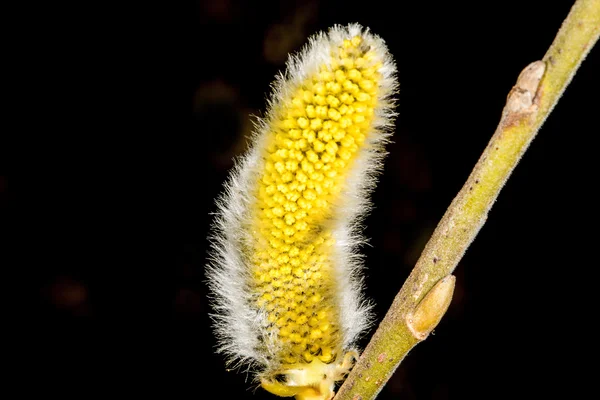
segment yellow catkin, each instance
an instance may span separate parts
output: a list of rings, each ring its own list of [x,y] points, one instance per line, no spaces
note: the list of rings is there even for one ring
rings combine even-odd
[[[282,344],[279,357],[287,363],[309,362],[316,358],[327,364],[336,359],[342,342],[332,261],[334,241],[327,222],[334,216],[336,204],[343,200],[339,196],[360,145],[364,143],[370,130],[376,105],[381,63],[375,59],[374,51],[362,45],[362,38],[356,35],[331,52],[331,65],[325,64],[293,91],[288,102],[284,102],[274,111],[275,119],[271,127],[272,132],[263,155],[264,169],[259,181],[254,208],[256,230],[253,234],[256,245],[253,250],[252,267],[257,306],[265,308],[272,323],[269,328]]]
[[[301,400],[327,400],[332,397],[335,384],[349,372],[358,354],[354,347],[357,337],[368,325],[368,309],[360,295],[359,263],[353,255],[360,237],[354,224],[365,212],[367,191],[374,185],[373,173],[377,172],[393,115],[391,97],[396,90],[395,68],[382,40],[357,25],[332,28],[328,35],[317,34],[302,54],[289,60],[287,75],[279,77],[266,119],[260,122],[254,145],[233,171],[223,196],[218,200],[220,207],[215,226],[213,263],[209,267],[208,275],[214,296],[216,329],[220,340],[220,351],[230,356],[230,361],[257,365],[261,386],[272,393]]]

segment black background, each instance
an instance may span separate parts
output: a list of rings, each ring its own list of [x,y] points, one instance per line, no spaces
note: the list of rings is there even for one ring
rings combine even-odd
[[[379,322],[439,220],[467,177],[495,129],[506,97],[521,70],[530,62],[542,58],[572,5],[571,1],[434,2],[334,1],[200,1],[136,6],[132,11],[108,6],[64,9],[37,34],[30,79],[44,83],[25,94],[33,101],[25,121],[41,122],[43,129],[25,135],[30,162],[21,162],[24,180],[6,173],[0,179],[2,205],[14,206],[26,247],[15,260],[28,277],[11,306],[34,298],[34,308],[20,315],[34,324],[25,350],[33,349],[23,374],[46,392],[88,398],[103,393],[133,397],[271,399],[276,398],[253,386],[245,373],[225,370],[223,357],[215,355],[204,276],[211,214],[233,157],[243,150],[251,126],[249,114],[262,115],[274,75],[284,68],[285,53],[299,50],[309,35],[338,23],[358,22],[384,38],[398,65],[400,85],[396,130],[365,227],[371,244],[365,247],[367,296],[375,301]],[[596,284],[597,149],[594,140],[598,134],[600,50],[593,49],[500,194],[485,225],[455,271],[457,287],[450,309],[431,337],[411,351],[378,399],[432,399],[542,397],[574,398],[586,385],[584,364],[596,338],[591,326],[597,313]]]

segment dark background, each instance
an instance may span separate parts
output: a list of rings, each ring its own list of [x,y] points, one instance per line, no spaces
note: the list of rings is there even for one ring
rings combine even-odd
[[[336,1],[198,1],[123,9],[106,6],[65,9],[60,18],[47,22],[36,38],[32,77],[44,84],[26,94],[33,102],[26,121],[41,122],[44,130],[25,135],[29,162],[22,162],[25,180],[18,171],[0,176],[1,206],[13,206],[26,244],[15,259],[27,278],[12,306],[33,298],[35,307],[20,316],[33,323],[25,350],[33,349],[23,373],[46,392],[88,398],[103,393],[133,397],[275,399],[261,389],[254,392],[246,374],[226,371],[223,358],[213,353],[215,342],[210,326],[204,270],[211,213],[233,158],[243,150],[252,125],[249,115],[262,115],[275,73],[283,69],[287,53],[299,50],[309,35],[338,23],[358,22],[384,38],[398,65],[400,85],[397,127],[381,178],[372,198],[375,207],[365,223],[370,245],[365,247],[367,296],[376,302],[377,322],[382,318],[447,206],[461,187],[495,129],[506,97],[522,68],[543,57],[573,1],[432,2]],[[450,309],[431,337],[411,351],[382,392],[378,399],[434,399],[540,397],[574,398],[588,383],[583,364],[595,340],[597,245],[596,221],[597,147],[592,143],[598,134],[600,50],[593,49],[501,193],[485,225],[455,271],[457,287]]]

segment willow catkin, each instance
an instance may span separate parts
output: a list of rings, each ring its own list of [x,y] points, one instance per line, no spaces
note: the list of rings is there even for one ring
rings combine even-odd
[[[355,342],[368,326],[370,305],[361,295],[361,258],[357,251],[362,240],[361,223],[369,208],[368,194],[375,184],[395,116],[393,95],[397,92],[396,68],[382,39],[356,24],[336,26],[311,38],[300,54],[289,58],[286,73],[277,77],[266,116],[258,122],[249,152],[237,160],[218,202],[218,210],[211,238],[212,252],[207,274],[212,296],[214,325],[219,342],[219,351],[227,355],[229,364],[245,366],[254,373],[264,389],[281,396],[295,396],[299,400],[331,399],[335,382],[344,378],[358,353]]]

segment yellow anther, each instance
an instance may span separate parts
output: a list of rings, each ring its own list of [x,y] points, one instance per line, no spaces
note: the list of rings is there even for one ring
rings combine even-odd
[[[360,80],[362,76],[360,72],[356,69],[353,69],[348,72],[348,78],[354,81],[356,81]]]
[[[344,58],[342,61],[343,66],[347,69],[353,69],[355,66],[354,61],[352,58],[348,57],[349,58]]]
[[[338,107],[341,103],[339,99],[336,97],[332,95],[328,95],[330,96],[327,96],[327,103],[330,107],[334,107],[334,108]]]
[[[303,118],[298,118],[297,122],[299,127],[303,129],[307,128],[309,125],[309,121],[305,118],[301,117]]]
[[[313,359],[314,358],[312,354],[308,351],[304,351],[302,354],[302,356],[305,362],[310,363]]]
[[[320,118],[326,118],[328,114],[328,107],[321,105],[322,106],[318,106],[315,108],[316,116]]]
[[[333,74],[329,71],[327,70],[320,72],[319,76],[321,80],[327,82],[333,80],[334,78]]]
[[[324,151],[325,147],[324,143],[319,140],[315,140],[313,143],[313,150],[319,153],[323,151]]]
[[[313,329],[310,334],[310,338],[314,340],[314,339],[318,339],[322,337],[323,336],[321,331],[318,329]]]
[[[328,112],[328,117],[333,120],[336,121],[337,121],[341,118],[341,114],[337,110],[332,108]]]
[[[323,349],[322,354],[318,357],[322,362],[327,363],[333,361],[333,354],[331,348],[326,347],[326,348]]]
[[[322,125],[322,120],[318,118],[316,118],[312,120],[311,119],[310,128],[316,131],[320,129]]]
[[[319,96],[324,96],[326,93],[326,89],[324,84],[320,82],[316,84],[315,84],[313,88],[314,93],[315,93]]]

